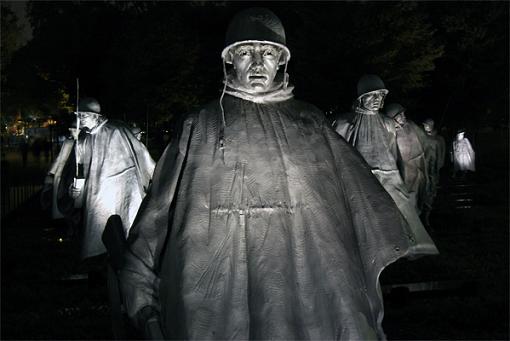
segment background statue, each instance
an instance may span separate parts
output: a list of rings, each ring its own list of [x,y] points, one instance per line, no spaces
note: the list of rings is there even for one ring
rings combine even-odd
[[[98,101],[92,98],[84,98],[80,100],[78,116],[80,128],[83,132],[75,149],[74,155],[68,159],[67,167],[72,170],[67,172],[83,179],[81,183],[74,180],[71,184],[69,179],[70,195],[75,201],[76,207],[82,207],[83,213],[83,221],[82,242],[80,258],[85,259],[105,254],[106,250],[101,240],[101,236],[109,217],[113,215],[119,215],[122,220],[126,236],[147,189],[154,169],[154,162],[143,144],[135,138],[128,126],[121,122],[109,120],[102,113]],[[73,171],[77,164],[78,172]]]
[[[454,175],[457,175],[457,172],[466,173],[464,172],[470,171],[475,172],[475,153],[468,138],[464,136],[466,131],[463,129],[459,129],[457,133],[456,137],[452,145],[452,160],[454,167]]]
[[[397,163],[403,180],[414,202],[419,213],[421,213],[423,207],[426,200],[429,183],[428,173],[424,147],[427,137],[423,130],[417,125],[406,117],[404,107],[397,103],[390,103],[385,108],[386,115],[394,121],[395,126],[398,151],[398,156]]]
[[[438,253],[434,243],[429,236],[420,220],[413,198],[409,193],[400,174],[397,164],[398,156],[395,122],[380,112],[384,105],[384,98],[388,92],[382,80],[376,75],[363,75],[357,85],[358,97],[354,106],[354,112],[341,115],[333,123],[334,129],[352,145],[358,150],[368,164],[371,170],[399,208],[412,230],[417,242],[417,246],[423,253],[434,254]]]
[[[429,217],[437,192],[437,188],[440,182],[440,172],[444,165],[445,160],[446,146],[444,138],[440,135],[435,127],[434,120],[428,118],[423,123],[423,129],[428,137],[425,141],[425,154],[427,165],[427,174],[429,179],[426,199],[423,206],[422,213],[423,220],[425,225],[430,225]]]

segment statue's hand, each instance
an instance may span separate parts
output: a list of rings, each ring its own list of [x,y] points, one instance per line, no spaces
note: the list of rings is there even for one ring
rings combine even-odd
[[[81,188],[76,187],[73,185],[72,184],[69,188],[69,196],[70,194],[71,198],[76,199],[80,196],[81,192]]]

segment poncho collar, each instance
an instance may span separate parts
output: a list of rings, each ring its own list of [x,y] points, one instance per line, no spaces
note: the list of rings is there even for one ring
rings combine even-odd
[[[258,94],[254,94],[243,91],[240,89],[235,79],[231,74],[227,76],[225,93],[242,99],[256,103],[263,104],[275,103],[287,100],[293,98],[293,92],[294,86],[289,85],[285,86],[285,82],[281,80],[277,81],[275,80],[273,88],[267,92]]]
[[[373,111],[365,109],[361,107],[357,106],[355,109],[355,112],[359,114],[368,115],[374,115],[378,114],[378,111]]]

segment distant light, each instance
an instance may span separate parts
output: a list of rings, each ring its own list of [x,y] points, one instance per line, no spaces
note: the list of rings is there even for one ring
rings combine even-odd
[[[62,238],[58,238],[58,242],[62,243],[63,241],[63,239]]]

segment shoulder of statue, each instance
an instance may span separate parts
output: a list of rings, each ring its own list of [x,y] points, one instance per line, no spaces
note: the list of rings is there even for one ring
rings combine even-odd
[[[381,118],[382,119],[387,131],[392,134],[395,135],[396,135],[396,129],[394,120],[381,113],[379,113],[379,114]]]

